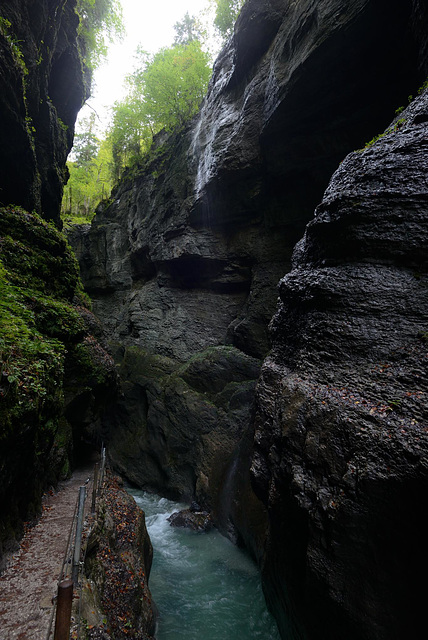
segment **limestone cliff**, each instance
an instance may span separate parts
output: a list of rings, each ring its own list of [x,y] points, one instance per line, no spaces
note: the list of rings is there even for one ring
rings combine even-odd
[[[422,456],[424,415],[421,406],[423,324],[424,267],[422,261],[424,198],[423,175],[415,170],[426,152],[422,137],[425,98],[421,98],[378,144],[344,160],[295,253],[292,271],[280,285],[281,303],[272,323],[273,352],[263,364],[253,423],[251,416],[260,363],[269,351],[268,324],[277,304],[277,280],[291,269],[291,254],[340,161],[390,124],[396,110],[428,77],[428,10],[421,1],[351,0],[247,0],[232,37],[219,56],[203,109],[186,131],[167,140],[160,138],[146,165],[119,185],[109,206],[100,208],[91,227],[76,229],[70,235],[94,309],[108,329],[122,374],[122,399],[105,424],[113,464],[138,485],[170,495],[197,499],[203,506],[212,508],[218,524],[245,542],[262,564],[266,594],[285,638],[404,638],[404,626],[412,623],[411,602],[416,592],[408,589],[401,618],[398,585],[412,578],[422,540],[416,509],[425,480]],[[407,559],[396,552],[410,537],[415,526],[418,538]]]
[[[269,351],[268,325],[275,308],[277,280],[290,269],[290,256],[334,169],[347,153],[386,126],[396,108],[422,82],[426,16],[418,3],[405,2],[391,8],[387,2],[304,1],[300,2],[247,1],[233,36],[218,58],[202,111],[186,132],[167,140],[162,136],[146,166],[121,182],[109,207],[100,208],[91,227],[75,230],[69,236],[78,256],[85,285],[94,302],[94,308],[117,347],[117,361],[123,365],[123,400],[107,426],[111,440],[110,452],[117,466],[138,484],[175,496],[195,497],[211,506],[229,473],[227,467],[249,420],[258,363]]]
[[[44,217],[59,224],[59,215],[63,186],[66,177],[65,163],[73,142],[74,126],[77,114],[88,94],[89,74],[83,63],[81,51],[83,44],[78,37],[79,18],[75,12],[76,0],[9,0],[0,6],[0,203],[20,205],[30,211],[35,210]]]
[[[269,529],[264,570],[265,592],[278,615],[284,634],[299,619],[303,624],[296,637],[335,639],[397,640],[417,636],[424,625],[423,594],[420,589],[428,568],[425,546],[425,524],[420,510],[428,489],[427,334],[428,305],[427,250],[428,90],[413,102],[376,142],[347,156],[334,175],[300,243],[296,246],[293,270],[280,281],[280,301],[272,323],[273,350],[264,363],[257,391],[255,446],[252,464],[252,482],[269,511]]]

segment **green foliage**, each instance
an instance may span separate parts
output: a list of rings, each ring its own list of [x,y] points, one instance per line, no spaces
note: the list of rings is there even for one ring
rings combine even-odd
[[[138,49],[139,69],[128,77],[129,95],[123,102],[116,103],[113,109],[113,118],[108,137],[112,147],[115,179],[119,178],[124,166],[131,166],[139,162],[150,148],[154,135],[163,129],[170,131],[182,128],[196,113],[205,94],[211,73],[208,54],[203,51],[199,40],[193,40],[187,44],[177,44],[172,47],[162,49],[152,56]]]
[[[0,33],[5,36],[8,32],[8,31],[11,26],[11,22],[7,19],[3,17],[0,16]]]
[[[95,134],[95,115],[93,112],[89,117],[82,120],[81,130],[82,132],[75,135],[73,147],[73,154],[75,158],[75,163],[77,167],[83,167],[87,169],[93,162],[98,152],[99,146],[99,142]]]
[[[112,120],[107,139],[110,146],[112,157],[112,177],[115,182],[120,179],[124,167],[132,167],[139,163],[150,147],[154,133],[152,124],[146,115],[144,103],[138,98],[136,90],[132,91],[124,101],[115,103],[112,112]]]
[[[403,125],[406,121],[405,117],[400,119],[396,120],[393,125],[391,125],[388,129],[381,133],[377,135],[371,140],[365,144],[364,148],[360,150],[363,151],[368,149],[374,145],[378,140],[391,133],[398,131]]]
[[[4,37],[10,48],[13,57],[16,64],[20,69],[24,76],[28,74],[28,70],[24,60],[24,56],[20,46],[20,42],[14,35],[12,31],[12,25],[10,21],[6,18],[0,17],[0,34]]]
[[[141,92],[144,97],[145,110],[149,120],[155,124],[157,128],[171,130],[184,125],[198,110],[206,91],[211,72],[208,55],[202,50],[199,41],[193,41],[186,45],[175,45],[174,47],[161,49],[153,58],[149,60],[143,72],[134,74],[137,87],[141,87]]]
[[[83,120],[83,126],[82,133],[76,135],[73,151],[74,161],[69,161],[67,165],[69,172],[69,179],[64,189],[61,213],[64,222],[89,222],[93,217],[97,204],[101,201],[109,197],[112,185],[112,170],[113,160],[110,142],[104,141],[100,142],[95,134],[95,116]]]
[[[106,56],[108,43],[113,41],[117,37],[122,39],[124,32],[122,10],[121,3],[117,0],[78,0],[76,9],[80,19],[79,32],[85,44],[85,62],[89,68],[93,69],[97,67]]]
[[[216,13],[214,21],[214,25],[222,37],[225,39],[231,36],[233,32],[234,25],[244,3],[244,0],[214,0],[214,4],[216,5]]]
[[[419,88],[417,92],[417,95],[421,95],[427,88],[428,90],[428,78]]]

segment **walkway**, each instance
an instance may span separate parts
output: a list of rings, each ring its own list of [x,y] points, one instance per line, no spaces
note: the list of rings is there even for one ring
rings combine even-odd
[[[0,640],[45,640],[52,611],[52,597],[56,595],[58,578],[66,550],[67,541],[80,486],[90,477],[92,481],[93,465],[83,469],[77,470],[69,480],[61,484],[59,491],[54,494],[46,494],[43,503],[43,512],[36,526],[28,530],[21,543],[19,551],[14,555],[8,567],[0,578]],[[86,509],[90,509],[91,499],[86,499]],[[92,482],[88,485],[90,497],[92,488]]]

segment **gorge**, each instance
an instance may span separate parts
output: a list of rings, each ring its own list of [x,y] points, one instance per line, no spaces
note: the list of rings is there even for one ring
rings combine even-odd
[[[77,301],[85,325],[47,335],[61,338],[70,354],[64,380],[65,402],[54,401],[49,411],[28,413],[34,433],[52,425],[42,453],[51,455],[61,424],[70,442],[106,440],[112,466],[133,484],[175,500],[194,501],[210,513],[219,530],[252,553],[261,571],[265,595],[283,638],[329,640],[398,640],[417,635],[424,621],[422,581],[427,569],[422,512],[427,486],[427,188],[428,92],[421,87],[428,76],[428,10],[422,1],[351,0],[246,0],[232,36],[215,62],[212,79],[200,112],[184,131],[159,136],[145,165],[123,177],[108,202],[100,203],[93,223],[67,231],[95,317]],[[54,32],[43,23],[55,43],[41,65],[29,65],[25,96],[13,52],[3,33],[0,63],[1,202],[36,210],[60,226],[61,171],[71,144],[74,121],[87,87],[77,50],[73,2],[55,2],[64,9]],[[46,471],[24,432],[20,439],[28,444],[18,453],[15,422],[11,420],[4,441],[17,462],[18,474],[6,464],[2,446],[0,473],[4,487],[27,468],[12,494],[1,494],[8,514],[38,500],[26,495],[27,478],[36,475],[39,494],[47,483]],[[49,42],[40,22],[30,17],[36,3],[13,1],[4,17],[26,30],[24,60],[34,60],[34,45]],[[21,232],[27,218],[16,212],[18,235],[11,233],[11,214],[2,213],[0,257],[9,270],[18,268],[8,258],[6,238],[15,238],[23,252],[39,236]],[[15,513],[1,531],[6,542],[19,518]],[[6,367],[1,383],[4,399],[13,382]],[[79,284],[62,293],[63,302],[72,305]],[[108,351],[113,355],[119,378],[115,376]]]

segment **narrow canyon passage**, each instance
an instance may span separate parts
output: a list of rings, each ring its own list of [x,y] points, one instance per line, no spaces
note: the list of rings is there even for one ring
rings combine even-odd
[[[69,532],[73,518],[79,488],[93,472],[93,465],[77,469],[70,479],[60,484],[59,492],[45,495],[43,506],[43,512],[37,524],[27,530],[21,542],[19,550],[13,556],[7,568],[0,578],[0,640],[45,640],[52,611],[52,599],[56,594],[58,577],[66,550]],[[86,499],[86,509],[90,508],[90,500]],[[87,486],[90,493],[92,481]]]

